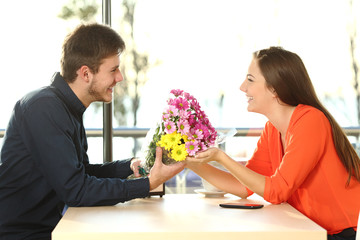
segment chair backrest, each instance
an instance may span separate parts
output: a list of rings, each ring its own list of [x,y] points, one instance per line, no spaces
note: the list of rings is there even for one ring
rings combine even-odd
[[[359,210],[359,214],[357,228],[356,240],[360,240],[360,234],[358,233],[360,224],[360,212]]]

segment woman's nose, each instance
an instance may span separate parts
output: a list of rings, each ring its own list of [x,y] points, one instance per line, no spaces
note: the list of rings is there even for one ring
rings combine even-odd
[[[246,80],[244,80],[240,86],[240,90],[244,92],[246,92]]]

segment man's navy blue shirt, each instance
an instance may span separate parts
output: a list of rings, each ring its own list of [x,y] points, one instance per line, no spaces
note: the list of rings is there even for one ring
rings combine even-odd
[[[89,164],[87,153],[87,141],[82,119],[86,109],[59,73],[53,76],[52,84],[28,94],[16,103],[3,140],[0,165],[0,239],[50,239],[52,231],[61,218],[61,212],[65,204],[69,206],[86,206],[111,205],[141,197],[146,197],[149,192],[149,179],[145,178],[126,180],[127,177],[133,173],[130,167],[130,159],[104,164]]]

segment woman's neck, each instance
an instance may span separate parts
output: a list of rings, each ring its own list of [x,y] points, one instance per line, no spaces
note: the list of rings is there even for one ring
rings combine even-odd
[[[297,106],[281,105],[279,103],[279,105],[268,117],[269,120],[280,133],[283,138],[285,138],[286,133],[291,119],[291,117],[296,107]]]

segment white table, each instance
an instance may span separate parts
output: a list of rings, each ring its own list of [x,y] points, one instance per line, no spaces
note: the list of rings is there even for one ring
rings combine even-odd
[[[271,239],[278,240],[284,239],[289,240],[305,239],[310,240],[326,240],[327,234],[325,230],[303,215],[288,204],[273,205],[266,202],[261,198],[255,195],[247,199],[241,199],[229,194],[219,198],[206,198],[202,195],[196,194],[167,194],[161,198],[157,196],[143,199],[138,199],[123,203],[114,206],[69,208],[64,216],[52,233],[52,240],[77,240],[138,239],[142,240],[155,239],[188,240],[192,239],[221,240]],[[264,208],[252,210],[222,208],[217,204],[234,200],[239,202],[264,203]]]

